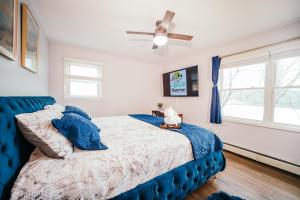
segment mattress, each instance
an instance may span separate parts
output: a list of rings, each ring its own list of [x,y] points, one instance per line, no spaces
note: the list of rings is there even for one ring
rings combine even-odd
[[[75,152],[65,159],[55,159],[47,157],[37,149],[32,154],[29,160],[22,169],[16,181],[12,190],[11,199],[107,199],[112,198],[154,178],[160,175],[186,163],[193,160],[192,148],[190,142],[184,135],[172,131],[164,130],[144,122],[135,119],[127,116],[96,118],[92,120],[101,130],[100,134],[102,142],[110,149],[101,151],[82,151],[75,148]]]

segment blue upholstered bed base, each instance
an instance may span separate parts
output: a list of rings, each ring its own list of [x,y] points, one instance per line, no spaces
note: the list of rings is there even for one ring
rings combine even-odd
[[[33,150],[33,146],[27,142],[18,129],[16,125],[15,115],[22,113],[26,113],[33,112],[43,109],[45,105],[54,104],[55,100],[51,97],[0,97],[0,199],[9,199],[10,193],[14,182],[19,172],[22,167],[27,161],[30,155]]]
[[[143,200],[168,200],[166,199],[177,200],[184,199],[185,196],[198,188],[203,184],[211,177],[220,171],[224,170],[226,163],[226,161],[222,152],[223,151],[216,151],[211,153],[200,159],[191,161],[159,176],[143,184],[142,184],[131,190],[121,194],[112,199],[115,200],[138,200],[142,199]]]
[[[34,112],[43,109],[45,105],[55,104],[55,100],[51,97],[0,97],[0,199],[9,199],[11,190],[14,182],[21,168],[27,161],[34,147],[26,141],[16,126],[15,115],[22,113]],[[132,200],[137,199],[181,199],[207,181],[212,176],[225,168],[225,159],[221,151],[216,151],[200,159],[192,161],[163,174],[145,183],[144,183],[129,191],[121,194],[114,198],[118,200],[128,199]]]

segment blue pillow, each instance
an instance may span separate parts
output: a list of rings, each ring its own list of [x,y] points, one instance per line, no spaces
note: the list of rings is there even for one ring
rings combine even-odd
[[[89,120],[91,120],[91,119],[88,114],[79,108],[75,107],[76,106],[71,106],[67,105],[65,108],[65,111],[61,113],[65,114],[70,113],[75,113]]]
[[[101,143],[99,134],[100,130],[89,120],[77,114],[73,113],[67,113],[60,119],[53,119],[52,122],[53,126],[57,129],[76,147],[82,150],[103,150],[107,149],[107,147]]]

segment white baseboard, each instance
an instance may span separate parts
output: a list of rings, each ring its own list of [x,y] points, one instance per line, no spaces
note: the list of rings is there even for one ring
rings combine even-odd
[[[269,157],[251,151],[228,144],[224,144],[224,149],[231,152],[241,155],[265,164],[270,165],[277,168],[290,172],[295,174],[300,175],[300,167],[289,163],[285,162]]]

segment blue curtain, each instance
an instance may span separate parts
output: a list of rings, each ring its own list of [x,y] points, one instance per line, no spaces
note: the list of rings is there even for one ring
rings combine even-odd
[[[216,57],[212,57],[212,80],[213,84],[212,93],[211,105],[210,118],[210,122],[213,123],[220,124],[222,123],[221,110],[219,93],[218,86],[217,86],[219,75],[219,71],[221,59],[219,56],[214,56]]]

